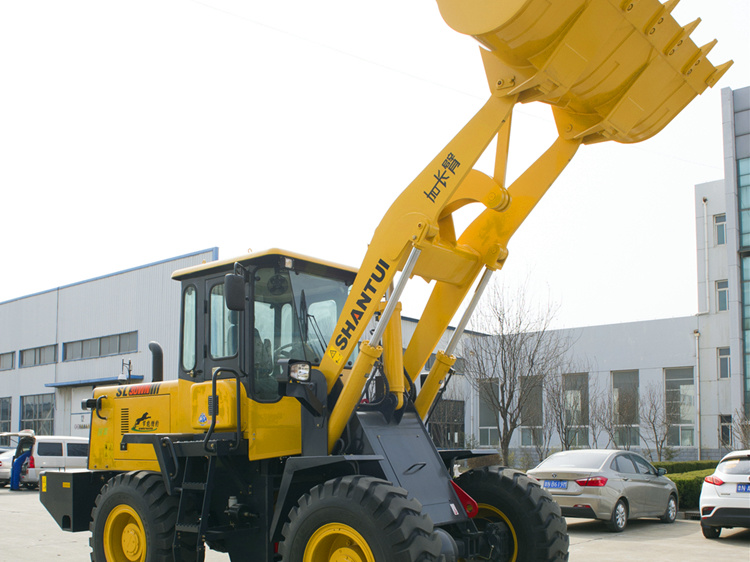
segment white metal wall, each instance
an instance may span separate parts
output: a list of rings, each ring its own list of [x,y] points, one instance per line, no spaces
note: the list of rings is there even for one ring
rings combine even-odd
[[[132,362],[132,374],[143,376],[145,381],[151,380],[151,356],[148,346],[150,341],[158,341],[164,349],[164,379],[175,379],[178,356],[180,285],[171,279],[172,271],[218,258],[217,249],[213,248],[14,300],[0,304],[0,353],[15,352],[15,369],[0,372],[0,397],[11,397],[11,429],[17,429],[20,421],[20,396],[55,393],[55,433],[87,435],[87,429],[81,419],[80,399],[91,396],[92,386],[52,386],[78,381],[117,377],[122,371],[123,360]],[[63,343],[124,333],[138,331],[137,352],[63,362]],[[53,364],[20,368],[19,350],[57,344],[57,362]]]

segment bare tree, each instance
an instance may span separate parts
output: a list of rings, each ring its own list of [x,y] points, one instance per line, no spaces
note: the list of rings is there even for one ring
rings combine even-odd
[[[605,434],[607,438],[606,446],[613,445],[618,448],[629,449],[638,441],[638,428],[639,420],[637,388],[622,390],[615,395],[607,395],[597,397],[595,406],[596,426],[601,428],[601,433]]]
[[[579,370],[572,364],[566,366],[565,372],[553,375],[547,378],[545,403],[547,415],[547,425],[557,433],[563,450],[568,450],[575,446],[588,446],[589,407],[588,372],[574,372]]]
[[[667,406],[663,389],[657,383],[647,386],[646,392],[641,395],[640,420],[642,430],[641,437],[647,445],[650,457],[652,449],[656,454],[658,461],[667,460],[673,458],[674,452],[668,445],[668,436],[673,425],[672,421],[674,417],[667,410]]]
[[[607,448],[612,442],[609,433],[606,429],[608,417],[607,398],[599,392],[595,392],[589,396],[589,424],[590,442],[594,448]]]
[[[750,449],[750,417],[743,411],[738,409],[732,417],[732,428],[731,430],[735,449]]]
[[[534,306],[527,300],[527,287],[523,286],[512,293],[503,287],[495,285],[488,292],[472,325],[473,330],[478,333],[467,335],[463,341],[463,355],[466,361],[466,376],[477,391],[483,403],[492,414],[497,426],[499,446],[504,462],[509,463],[509,446],[514,432],[522,425],[543,425],[541,415],[543,390],[545,378],[551,373],[559,372],[561,364],[571,347],[571,341],[561,332],[551,330],[550,326],[558,308],[552,305]]]

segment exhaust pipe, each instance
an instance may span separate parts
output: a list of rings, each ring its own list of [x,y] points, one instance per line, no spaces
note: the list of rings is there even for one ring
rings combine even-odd
[[[153,341],[149,343],[149,349],[152,354],[152,382],[163,382],[163,350],[159,343]]]

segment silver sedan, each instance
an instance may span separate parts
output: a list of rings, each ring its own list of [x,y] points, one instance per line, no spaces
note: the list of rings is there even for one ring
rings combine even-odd
[[[551,455],[527,474],[539,480],[545,489],[549,491],[560,506],[563,516],[601,519],[606,522],[612,531],[619,532],[624,529],[629,519],[644,517],[657,517],[668,524],[674,522],[677,513],[678,495],[676,485],[667,477],[664,469],[656,469],[643,457],[630,451],[601,449],[582,449],[561,452]]]

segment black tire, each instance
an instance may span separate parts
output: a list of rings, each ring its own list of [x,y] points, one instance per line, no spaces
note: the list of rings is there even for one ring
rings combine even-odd
[[[701,529],[704,537],[708,539],[718,539],[721,533],[721,527],[705,526],[701,525]]]
[[[610,519],[607,523],[609,529],[614,532],[622,532],[626,527],[628,519],[628,507],[626,503],[623,499],[618,500],[618,501],[613,509]]]
[[[665,512],[659,519],[664,523],[670,524],[675,522],[677,515],[677,499],[674,494],[670,494],[670,495]]]
[[[91,560],[95,562],[126,562],[143,560],[147,562],[165,562],[173,560],[172,546],[178,503],[177,497],[170,497],[166,492],[161,475],[151,472],[140,471],[119,474],[107,482],[96,499],[92,514],[90,545],[92,549]]]
[[[568,560],[569,539],[566,522],[562,516],[559,506],[547,491],[541,488],[539,484],[522,473],[514,470],[497,467],[487,467],[467,472],[456,479],[456,483],[479,504],[479,512],[473,519],[479,530],[508,535],[509,531],[513,543],[505,553],[495,549],[490,559],[494,561],[513,560],[517,562],[556,561]]]
[[[301,562],[307,549],[314,562],[331,559],[337,556],[364,559],[369,555],[377,562],[425,562],[438,560],[441,552],[441,538],[433,532],[433,523],[427,515],[421,513],[421,505],[417,500],[407,498],[407,491],[377,478],[356,475],[338,478],[317,486],[299,499],[298,504],[289,514],[289,520],[282,529],[283,541],[278,545],[282,560],[286,562]]]

